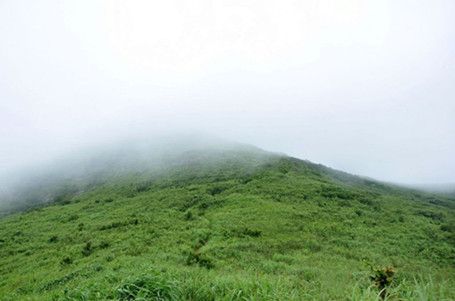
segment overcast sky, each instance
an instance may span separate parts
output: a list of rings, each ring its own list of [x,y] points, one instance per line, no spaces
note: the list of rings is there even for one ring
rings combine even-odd
[[[83,146],[146,133],[165,133],[171,131],[202,131],[323,164],[352,173],[389,181],[416,183],[455,182],[455,1],[401,0],[386,1],[342,0],[312,0],[308,1],[190,0],[160,1],[117,0],[29,1],[0,0],[0,172],[47,159]]]

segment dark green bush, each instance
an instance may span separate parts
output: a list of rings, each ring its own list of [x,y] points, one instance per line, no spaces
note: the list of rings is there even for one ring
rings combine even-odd
[[[79,219],[79,215],[75,214],[71,215],[68,219],[68,222],[74,221],[78,219]]]
[[[192,252],[188,254],[188,255],[185,263],[188,265],[198,265],[207,269],[210,269],[214,267],[214,265],[211,259],[205,256],[195,252]]]
[[[244,227],[246,228],[235,228],[230,230],[230,232],[226,231],[222,234],[226,237],[232,237],[230,236],[236,237],[243,238],[246,236],[255,237],[259,237],[262,235],[262,231],[248,228],[249,227]]]
[[[147,181],[140,183],[136,185],[136,191],[139,192],[143,192],[147,191],[151,188],[152,182],[148,181]]]
[[[216,186],[214,187],[213,187],[209,189],[209,193],[213,196],[217,195],[218,194],[219,194],[225,190],[227,188],[220,186]]]
[[[106,230],[113,229],[125,226],[132,225],[137,225],[139,224],[139,220],[136,218],[137,219],[133,219],[125,221],[119,221],[113,222],[109,224],[98,227],[100,228],[97,229],[101,231]]]
[[[449,222],[451,223],[447,223],[440,226],[440,228],[442,231],[451,232],[455,232],[455,222]]]
[[[374,204],[374,202],[373,201],[368,199],[362,198],[363,199],[359,199],[359,202],[365,205],[369,206],[373,206]]]
[[[82,231],[84,228],[84,223],[79,223],[78,226],[77,230],[78,228],[78,231]]]
[[[444,214],[441,212],[432,211],[428,210],[420,210],[416,212],[416,214],[421,215],[427,218],[429,218],[436,221],[443,221],[444,217]]]
[[[243,234],[247,236],[256,237],[257,237],[261,236],[262,232],[259,230],[254,230],[247,228],[246,227],[243,231]]]
[[[50,237],[48,241],[51,243],[54,243],[58,241],[58,237],[54,235],[55,236]]]
[[[82,254],[85,256],[89,256],[94,250],[93,246],[93,242],[92,241],[88,241],[85,245],[82,250]]]
[[[109,248],[110,244],[109,242],[103,241],[99,246],[100,249],[104,249]]]
[[[188,210],[185,214],[184,216],[184,220],[190,221],[188,220],[193,220],[193,216],[192,211]]]
[[[61,264],[68,265],[73,263],[73,261],[71,257],[67,256],[66,256],[62,259]]]

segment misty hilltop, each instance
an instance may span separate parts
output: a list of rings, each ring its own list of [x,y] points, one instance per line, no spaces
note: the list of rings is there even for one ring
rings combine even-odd
[[[127,177],[137,182],[156,180],[160,181],[168,176],[176,180],[182,176],[195,181],[200,177],[205,177],[207,172],[215,172],[233,177],[246,176],[269,164],[278,160],[288,160],[298,162],[301,166],[306,166],[314,173],[331,179],[334,184],[345,183],[356,184],[368,189],[372,187],[387,187],[392,190],[393,185],[386,185],[372,179],[355,176],[304,160],[293,158],[281,153],[274,153],[265,151],[253,146],[213,137],[195,135],[157,137],[146,139],[134,139],[102,145],[97,147],[91,147],[63,155],[45,164],[38,164],[8,173],[0,178],[0,206],[4,212],[22,210],[38,205],[46,205],[73,197],[107,183]]]
[[[190,136],[153,137],[153,139],[124,141],[78,151],[62,156],[57,159],[46,164],[38,164],[9,173],[0,178],[0,206],[9,206],[13,209],[27,208],[34,204],[41,204],[50,203],[65,196],[79,194],[109,181],[127,176],[134,176],[138,179],[146,179],[150,177],[158,177],[164,173],[173,171],[177,173],[181,170],[208,167],[221,170],[234,161],[242,166],[243,173],[253,169],[268,158],[281,155],[269,153],[252,146],[212,137]]]
[[[0,222],[0,293],[4,300],[297,300],[333,299],[378,300],[389,298],[412,300],[420,296],[449,300],[455,298],[455,198],[407,189],[356,176],[282,154],[272,153],[247,145],[211,139],[171,139],[152,142],[131,142],[112,145],[76,154],[34,170],[28,178],[23,171],[10,178],[9,185],[2,196],[3,207]],[[375,275],[381,271],[389,276],[385,284]]]

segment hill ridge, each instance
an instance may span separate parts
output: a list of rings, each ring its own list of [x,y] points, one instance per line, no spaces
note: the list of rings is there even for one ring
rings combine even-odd
[[[153,301],[159,296],[166,300],[310,300],[345,299],[374,300],[380,295],[363,263],[363,259],[381,266],[394,266],[399,276],[388,292],[393,298],[414,299],[423,294],[436,299],[453,299],[455,281],[455,201],[453,197],[426,193],[385,184],[356,176],[303,160],[247,147],[248,150],[186,151],[180,153],[172,165],[152,165],[149,169],[140,164],[130,168],[107,165],[115,173],[94,182],[75,177],[60,183],[56,189],[40,189],[41,196],[53,196],[48,202],[0,219],[0,294],[7,300],[43,299],[48,300],[125,300],[145,298]],[[31,191],[31,196],[37,197],[37,191]]]

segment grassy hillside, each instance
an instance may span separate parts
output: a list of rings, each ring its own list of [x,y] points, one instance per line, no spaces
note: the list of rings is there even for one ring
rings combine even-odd
[[[10,194],[11,199],[34,201],[35,206],[27,211],[6,216],[0,220],[0,300],[315,300],[372,300],[384,298],[398,300],[455,300],[455,198],[448,196],[432,195],[391,186],[353,176],[302,160],[267,153],[251,148],[232,148],[227,149],[186,150],[159,158],[164,165],[133,161],[118,166],[117,159],[99,169],[97,175],[89,168],[39,185],[29,186],[19,194]],[[393,266],[396,274],[381,295],[378,282],[369,277],[374,274],[364,262],[380,267]]]

